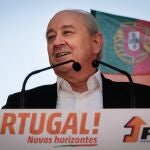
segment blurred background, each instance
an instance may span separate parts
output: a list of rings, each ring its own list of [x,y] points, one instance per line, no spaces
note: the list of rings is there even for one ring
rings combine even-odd
[[[57,12],[63,9],[81,9],[85,10],[89,12],[93,9],[99,11],[118,15],[140,19],[150,21],[150,9],[149,11],[150,1],[148,0],[144,0],[140,1],[134,0],[126,0],[124,1],[118,0],[63,0],[59,1],[55,0],[0,0],[0,69],[1,67],[0,76],[0,108],[5,104],[8,96],[10,94],[20,91],[22,86],[23,81],[27,74],[34,70],[49,66],[46,43],[45,34],[46,28],[49,21],[52,16]],[[29,89],[41,85],[48,84],[56,82],[56,77],[54,74],[53,70],[50,70],[34,76],[29,79],[26,89]]]

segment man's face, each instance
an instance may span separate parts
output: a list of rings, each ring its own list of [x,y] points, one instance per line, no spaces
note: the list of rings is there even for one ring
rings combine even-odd
[[[75,14],[68,12],[62,12],[56,15],[55,15],[48,25],[47,32],[47,45],[49,57],[49,60],[51,64],[55,64],[63,62],[69,60],[74,60],[80,63],[82,67],[88,66],[91,65],[92,60],[94,59],[99,51],[100,50],[95,49],[95,44],[94,37],[90,35],[86,27],[82,17],[76,14]],[[56,68],[55,71],[58,75],[59,73],[60,72],[67,72],[72,70],[72,66],[71,63],[65,65],[61,67]]]

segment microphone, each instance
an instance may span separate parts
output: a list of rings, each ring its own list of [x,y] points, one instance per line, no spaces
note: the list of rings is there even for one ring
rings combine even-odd
[[[95,69],[96,68],[100,65],[98,64],[101,64],[107,67],[117,71],[125,75],[125,77],[126,75],[128,79],[130,84],[130,107],[132,108],[136,108],[136,103],[135,99],[134,88],[133,81],[130,75],[130,74],[125,71],[110,65],[106,63],[96,59],[92,62],[92,65]]]
[[[73,62],[72,67],[74,71],[79,72],[81,70],[81,66],[80,63],[77,62],[73,60],[69,60],[58,64],[53,64],[50,66],[42,69],[36,70],[28,74],[24,80],[21,91],[20,103],[19,107],[20,106],[19,108],[24,108],[25,102],[25,90],[26,84],[29,78],[33,75],[41,72],[44,71],[57,67],[67,64]]]

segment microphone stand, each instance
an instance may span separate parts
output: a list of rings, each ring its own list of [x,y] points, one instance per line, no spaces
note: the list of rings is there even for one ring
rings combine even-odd
[[[24,80],[22,87],[20,101],[19,107],[20,106],[19,108],[24,108],[25,104],[25,90],[26,84],[29,78],[33,75],[39,73],[43,71],[47,71],[46,70],[54,68],[59,66],[73,62],[73,67],[74,69],[80,69],[82,68],[78,68],[77,67],[80,67],[79,65],[81,65],[73,60],[69,60],[58,64],[54,64],[49,67],[44,68],[42,69],[36,70],[28,74]],[[75,70],[75,71],[79,71],[80,70]],[[74,68],[75,66],[77,68],[75,68]]]
[[[125,75],[125,77],[126,75],[128,79],[130,84],[130,104],[131,108],[136,108],[136,104],[135,95],[133,81],[130,75],[130,74],[125,71],[110,65],[106,63],[96,59],[97,60],[94,60],[92,64],[94,68],[95,67],[97,66],[97,68],[99,64],[101,64],[107,67],[117,71]]]

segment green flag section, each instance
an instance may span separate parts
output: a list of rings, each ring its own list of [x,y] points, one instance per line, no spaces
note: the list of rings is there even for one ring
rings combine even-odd
[[[142,20],[126,17],[119,16],[101,12],[95,10],[91,10],[91,15],[92,13],[95,17],[98,23],[99,28],[103,35],[104,41],[102,56],[102,61],[103,61],[109,64],[117,67],[124,70],[133,75],[146,75],[150,74],[150,22]],[[103,66],[101,66],[101,71],[104,73],[119,73],[107,68]]]

